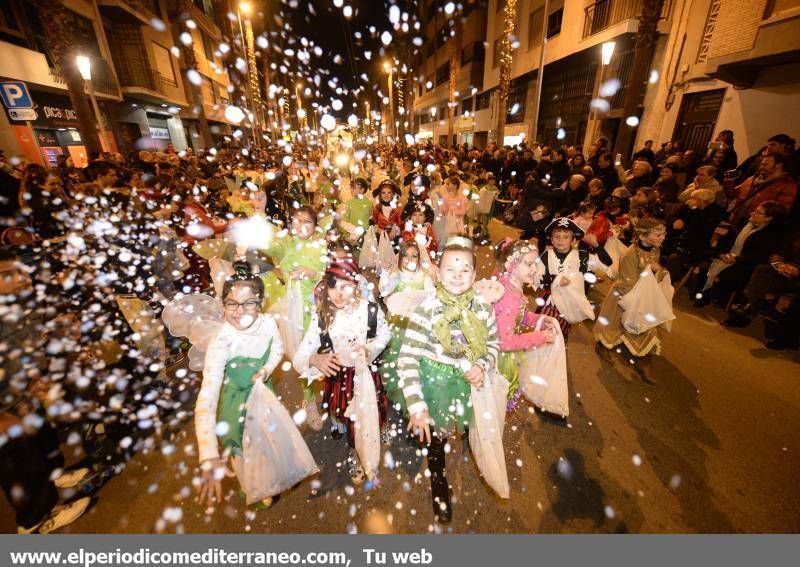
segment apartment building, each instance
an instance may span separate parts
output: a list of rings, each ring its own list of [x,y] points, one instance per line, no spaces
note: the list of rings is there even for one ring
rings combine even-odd
[[[210,0],[63,0],[77,52],[87,56],[91,63],[93,85],[103,124],[99,137],[104,149],[126,153],[138,149],[161,150],[171,143],[176,150],[207,145],[198,131],[198,114],[192,90],[198,87],[186,80],[186,71],[191,64],[198,71],[203,110],[215,143],[231,132],[231,125],[223,114],[229,99],[229,79],[219,51],[222,35],[216,22],[215,3]],[[77,115],[70,102],[65,81],[51,54],[37,8],[24,0],[0,0],[0,80],[22,81],[26,84],[36,105],[36,120],[16,120],[6,109],[0,117],[0,145],[9,155],[25,154],[40,163],[55,164],[58,155],[69,154],[79,166],[87,162],[86,151],[77,128]],[[192,22],[190,48],[194,61],[187,62],[180,38],[183,29],[172,21],[185,10]],[[226,2],[216,2],[224,9]]]
[[[420,139],[431,139],[436,143],[447,143],[449,126],[450,71],[452,61],[457,60],[459,67],[456,74],[455,89],[459,103],[453,130],[455,139],[449,143],[473,143],[474,131],[471,118],[459,112],[462,99],[471,99],[472,95],[481,91],[484,73],[486,24],[487,17],[486,2],[463,2],[462,19],[459,30],[455,30],[456,22],[443,11],[444,2],[440,0],[423,0],[419,5],[419,18],[424,24],[424,39],[415,63],[416,80],[412,86],[413,94],[412,116],[414,130]],[[452,58],[453,49],[458,51],[457,59]]]
[[[56,63],[46,39],[39,14],[32,4],[23,0],[0,0],[0,81],[24,81],[35,105],[35,120],[21,120],[4,108],[0,116],[0,146],[8,155],[25,154],[38,163],[55,164],[58,155],[65,154],[71,156],[77,165],[86,164],[88,156],[77,127],[78,119],[68,94],[64,75]],[[76,51],[88,57],[91,63],[92,80],[101,111],[103,127],[100,131],[100,140],[106,150],[118,150],[108,111],[108,103],[122,101],[122,94],[103,29],[102,18],[96,3],[79,0],[65,0],[66,14]]]
[[[735,133],[735,146],[740,160],[758,151],[773,134],[786,133],[796,138],[800,137],[800,115],[797,111],[797,102],[800,95],[800,0],[686,0],[675,7],[668,41],[656,54],[652,67],[660,73],[659,82],[650,85],[645,102],[646,110],[640,128],[637,147],[647,138],[657,141],[680,140],[685,147],[702,153],[721,130],[729,129]]]
[[[549,143],[589,144],[589,139],[603,134],[613,142],[623,121],[622,105],[629,85],[634,53],[634,39],[643,0],[552,0],[546,5],[545,0],[517,0],[514,29],[511,76],[505,128],[501,140],[510,143],[534,139]],[[483,89],[479,96],[481,101],[474,115],[476,137],[481,138],[490,133],[492,138],[497,137],[498,88],[500,77],[500,43],[504,32],[505,0],[490,0],[489,4]],[[673,0],[665,0],[658,31],[666,32],[673,10]],[[609,88],[603,89],[608,105],[599,112],[592,112],[591,101],[599,96],[601,82]],[[543,44],[544,48],[544,66],[538,121],[534,117]],[[602,62],[602,45],[606,43],[614,43],[613,53],[607,65]]]

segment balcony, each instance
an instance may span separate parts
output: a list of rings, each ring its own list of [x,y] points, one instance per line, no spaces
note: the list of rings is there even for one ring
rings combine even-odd
[[[638,18],[642,10],[643,0],[598,0],[585,8],[585,16],[583,34],[582,38],[585,39],[590,36],[601,32],[624,21]],[[660,19],[668,19],[672,8],[673,0],[665,0],[661,14]]]
[[[98,6],[103,13],[109,16],[115,21],[129,23],[136,22],[149,24],[153,17],[160,16],[157,0],[98,0]]]
[[[92,76],[92,83],[95,90],[98,94],[102,94],[116,98],[120,98],[119,86],[109,63],[103,59],[98,57],[90,56]],[[66,85],[66,81],[61,70],[58,66],[50,67],[50,76],[52,80],[60,85]]]
[[[130,87],[141,88],[167,95],[169,95],[168,88],[177,88],[177,82],[164,76],[159,72],[151,67],[148,61],[124,58],[120,58],[117,62],[117,72],[121,87]]]

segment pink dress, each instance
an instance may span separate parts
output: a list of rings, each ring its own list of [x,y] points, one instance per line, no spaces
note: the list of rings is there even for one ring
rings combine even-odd
[[[513,288],[508,279],[509,275],[502,275],[499,280],[505,288],[505,294],[493,305],[497,324],[500,352],[497,363],[498,370],[509,382],[507,411],[513,411],[522,395],[522,389],[519,382],[518,369],[529,350],[547,343],[545,333],[541,331],[524,331],[523,327],[533,328],[537,322],[542,316],[528,309],[527,301],[523,293]]]
[[[465,234],[464,218],[467,212],[468,206],[468,201],[466,196],[459,190],[453,197],[447,190],[442,191],[440,200],[441,206],[440,210],[442,215],[446,217],[451,213],[455,219],[455,231],[447,231],[451,233],[445,235],[445,238],[457,234]]]

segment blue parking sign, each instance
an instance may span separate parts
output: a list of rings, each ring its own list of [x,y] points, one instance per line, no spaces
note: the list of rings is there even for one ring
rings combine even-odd
[[[9,109],[29,109],[33,108],[33,101],[25,83],[18,81],[10,81],[6,82],[0,82],[0,96],[5,107]]]

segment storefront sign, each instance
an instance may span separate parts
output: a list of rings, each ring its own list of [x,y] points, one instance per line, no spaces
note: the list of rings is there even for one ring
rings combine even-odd
[[[149,126],[150,136],[155,139],[170,139],[169,129],[165,128]]]

